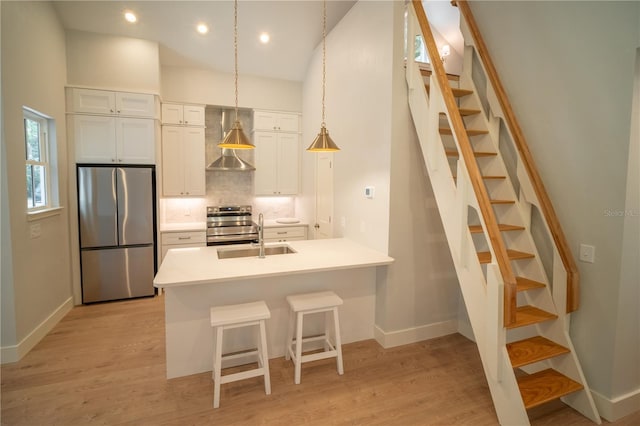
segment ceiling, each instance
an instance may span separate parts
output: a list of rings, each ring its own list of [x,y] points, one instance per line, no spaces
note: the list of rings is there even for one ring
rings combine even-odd
[[[209,68],[225,72],[234,72],[233,28],[234,16],[234,4],[232,0],[186,1],[54,1],[55,8],[65,29],[84,31],[144,39],[160,43],[160,64],[170,66],[189,66]],[[302,81],[308,64],[314,50],[322,40],[322,1],[312,0],[238,0],[238,63],[239,73],[289,80]],[[356,2],[348,0],[327,1],[327,33],[333,28]],[[124,10],[131,10],[137,14],[138,22],[134,24],[126,22],[123,17]],[[210,29],[207,35],[198,34],[194,29],[199,22],[205,22]],[[258,37],[263,32],[269,33],[272,40],[266,45],[259,42]]]

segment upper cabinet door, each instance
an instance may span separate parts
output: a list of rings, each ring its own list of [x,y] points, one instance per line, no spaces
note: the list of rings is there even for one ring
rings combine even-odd
[[[115,92],[116,106],[116,112],[118,115],[125,116],[150,118],[154,118],[155,104],[155,100],[154,95],[148,94],[131,93],[119,92]]]
[[[278,137],[277,155],[278,159],[276,172],[277,174],[277,182],[278,194],[285,195],[293,195],[298,193],[299,185],[300,139],[300,135],[293,133],[280,133]]]
[[[259,130],[277,130],[277,113],[269,111],[254,111],[254,129]]]
[[[151,118],[155,118],[155,96],[150,94],[129,93],[101,90],[72,88],[71,90],[72,96],[71,112],[78,113],[127,116],[134,117]]]
[[[116,122],[117,135],[116,139],[117,143],[118,163],[129,164],[155,164],[155,124],[153,120],[134,118],[117,118]]]
[[[183,106],[176,104],[171,104],[163,103],[161,108],[162,112],[162,116],[161,119],[163,124],[172,124],[179,125],[183,124],[184,117],[183,116]]]
[[[73,115],[73,130],[77,163],[115,163],[117,159],[116,146],[116,126],[115,117],[87,115]]]
[[[203,106],[193,105],[183,105],[183,112],[184,124],[190,126],[205,126],[205,109]]]
[[[256,169],[254,177],[255,191],[256,195],[278,195],[277,180],[278,156],[277,151],[278,135],[272,132],[254,132],[255,153],[255,165]]]
[[[184,169],[185,195],[194,196],[202,196],[206,195],[206,181],[205,170],[206,166],[205,157],[205,133],[204,128],[198,127],[182,129],[184,137],[183,141]]]
[[[254,112],[254,130],[262,130],[284,132],[300,132],[299,119],[299,115],[294,113],[290,113],[256,110]]]
[[[277,119],[278,131],[285,132],[294,132],[296,133],[300,131],[299,124],[299,116],[296,114],[279,113]]]
[[[171,126],[162,126],[162,191],[164,196],[177,196],[184,195],[184,186],[185,178],[184,161],[183,157],[184,153],[183,146],[183,128]]]
[[[73,89],[73,112],[95,114],[103,114],[108,115],[117,113],[116,112],[115,92],[87,89]]]

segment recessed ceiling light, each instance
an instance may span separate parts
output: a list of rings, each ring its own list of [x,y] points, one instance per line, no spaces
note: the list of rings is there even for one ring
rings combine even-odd
[[[137,17],[133,12],[129,11],[125,11],[124,16],[126,21],[133,23],[137,22]]]
[[[208,26],[204,23],[199,23],[196,28],[199,34],[207,34],[209,30]]]
[[[262,43],[265,44],[269,42],[270,38],[269,34],[265,32],[264,32],[260,34],[259,38]]]

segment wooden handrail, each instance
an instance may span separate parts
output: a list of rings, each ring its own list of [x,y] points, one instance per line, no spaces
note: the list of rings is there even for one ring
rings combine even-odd
[[[567,274],[567,289],[566,312],[573,312],[579,308],[579,273],[572,253],[550,199],[537,169],[523,133],[514,113],[482,37],[468,3],[466,0],[457,0],[457,5],[467,24],[474,41],[479,56],[485,67],[488,76],[504,114],[505,120],[510,131],[530,179],[534,190],[541,205],[542,213],[547,223]]]
[[[515,323],[516,307],[516,296],[517,292],[516,281],[498,225],[494,212],[479,169],[450,85],[446,77],[446,73],[438,52],[427,18],[420,0],[412,0],[416,14],[431,61],[432,66],[443,96],[451,121],[452,128],[460,146],[461,156],[466,165],[469,175],[487,230],[489,242],[493,248],[501,275],[504,281],[504,317],[503,321],[505,327]]]

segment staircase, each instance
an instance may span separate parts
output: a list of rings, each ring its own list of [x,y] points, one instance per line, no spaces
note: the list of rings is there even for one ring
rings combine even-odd
[[[577,308],[577,270],[563,234],[509,105],[466,2],[458,1],[462,16],[461,25],[465,38],[464,71],[459,80],[446,74],[421,3],[415,0],[408,6],[407,37],[410,46],[417,35],[422,37],[428,49],[432,69],[427,71],[409,57],[406,68],[410,108],[458,277],[474,337],[477,344],[499,421],[504,425],[529,425],[528,409],[559,399],[600,425],[600,419],[568,333],[569,314]],[[487,87],[476,87],[473,77],[480,74]]]

